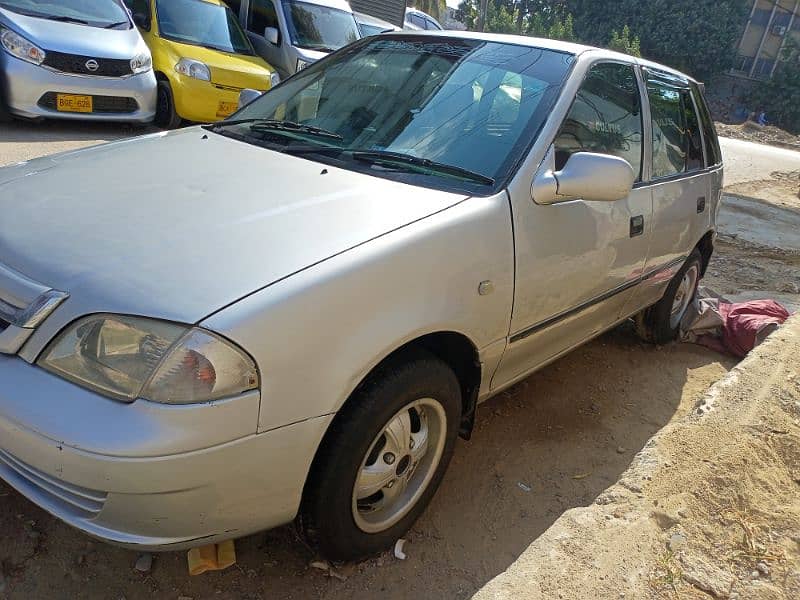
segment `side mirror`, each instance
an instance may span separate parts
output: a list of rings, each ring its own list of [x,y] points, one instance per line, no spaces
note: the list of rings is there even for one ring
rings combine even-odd
[[[538,204],[552,204],[564,201],[579,199],[590,201],[617,201],[629,196],[636,178],[633,168],[626,160],[610,155],[585,152],[579,152],[570,156],[562,170],[556,172],[551,168],[543,168],[536,177],[532,186],[533,199]]]
[[[264,36],[266,40],[274,45],[278,45],[279,41],[279,33],[277,28],[271,27],[266,27],[264,32]]]
[[[262,93],[260,91],[253,89],[244,89],[239,93],[238,104],[238,109],[240,109],[261,97]]]

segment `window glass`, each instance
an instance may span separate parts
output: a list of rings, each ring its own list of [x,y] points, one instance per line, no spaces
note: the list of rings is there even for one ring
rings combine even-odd
[[[357,159],[356,152],[388,152],[426,159],[467,170],[495,180],[496,184],[482,184],[477,190],[485,193],[487,185],[499,187],[534,140],[549,114],[574,58],[571,54],[530,47],[454,38],[446,43],[423,36],[398,39],[376,36],[306,68],[237,114],[238,118],[286,119],[321,128],[342,137],[337,141],[303,136],[298,144],[325,144],[318,156],[305,149],[305,157],[315,156],[316,160],[335,159],[338,165],[397,180],[447,189],[474,185],[468,178],[415,166],[412,173],[400,168],[373,169]],[[258,142],[260,138],[247,124],[231,125],[226,131]],[[292,142],[281,135],[269,137],[279,151]]]
[[[699,111],[700,119],[703,131],[706,154],[707,159],[706,164],[710,166],[721,163],[721,153],[715,128],[706,103],[702,93],[696,84],[692,84],[692,93]]]
[[[283,0],[283,8],[292,44],[298,47],[326,52],[331,52],[351,43],[360,38],[360,33],[353,14],[339,9],[319,4],[315,4],[294,0]]]
[[[691,96],[690,89],[681,90],[681,103],[684,114],[686,151],[686,171],[690,171],[699,170],[704,168],[703,148],[699,122]]]
[[[251,0],[249,14],[247,20],[247,29],[252,32],[263,35],[267,27],[279,29],[277,14],[272,0]]]
[[[255,53],[235,14],[228,7],[195,0],[157,0],[156,5],[158,24],[161,37],[175,41],[204,47],[225,52],[251,55]]]
[[[225,2],[228,6],[237,16],[240,14],[241,0],[225,0]]]
[[[665,177],[684,172],[686,165],[688,143],[684,136],[685,126],[685,118],[681,98],[681,88],[673,84],[669,81],[648,77],[647,87],[652,119],[652,135],[653,153],[652,162],[653,178]]]
[[[555,141],[556,169],[561,169],[573,153],[582,151],[608,154],[623,158],[629,162],[637,175],[637,181],[641,178],[643,128],[640,97],[635,72],[632,66],[613,63],[603,63],[592,67],[582,85]]]
[[[58,2],[47,2],[40,0],[0,0],[0,8],[22,15],[57,21],[62,20],[68,21],[72,20],[93,27],[113,29],[128,29],[132,27],[127,12],[119,0],[114,0],[103,2],[89,2],[85,0],[58,0]]]

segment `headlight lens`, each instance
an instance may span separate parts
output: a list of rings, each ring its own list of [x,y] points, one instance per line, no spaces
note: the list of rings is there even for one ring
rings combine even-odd
[[[270,75],[270,87],[272,88],[276,86],[281,82],[280,77],[278,73],[273,71]]]
[[[46,56],[45,51],[41,49],[23,37],[8,29],[0,27],[0,42],[5,50],[16,57],[33,64],[40,65],[44,60]]]
[[[185,58],[181,58],[175,67],[176,71],[186,76],[205,81],[210,81],[211,79],[210,68],[205,64],[196,60]]]
[[[131,69],[134,74],[144,73],[150,70],[152,65],[152,59],[150,53],[141,53],[134,57],[131,61]]]
[[[84,318],[70,326],[50,345],[37,363],[49,371],[80,385],[121,400],[130,401],[140,398],[166,404],[183,404],[200,403],[233,396],[259,387],[259,380],[256,366],[250,357],[230,342],[210,332],[197,328],[145,318],[100,314]]]

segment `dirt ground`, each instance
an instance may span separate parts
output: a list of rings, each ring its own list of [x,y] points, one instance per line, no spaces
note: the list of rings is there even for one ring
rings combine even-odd
[[[795,135],[772,125],[761,126],[751,120],[740,124],[728,124],[720,122],[715,123],[718,135],[730,138],[746,140],[762,144],[767,144],[786,148],[794,150],[800,150],[800,136]]]
[[[622,475],[656,432],[689,414],[706,391],[735,365],[734,360],[697,346],[676,344],[656,348],[639,342],[627,324],[586,345],[479,408],[478,422],[471,442],[460,441],[453,463],[432,505],[410,533],[405,562],[387,554],[358,565],[347,565],[326,573],[309,565],[315,559],[289,526],[237,541],[238,564],[227,571],[189,577],[184,553],[158,554],[147,574],[134,569],[138,554],[91,541],[50,516],[0,482],[0,598],[126,598],[220,598],[374,598],[467,598],[508,567],[567,510],[589,506]],[[706,283],[732,294],[763,290],[793,294],[785,282],[797,281],[797,257],[729,236],[722,239]],[[126,134],[106,126],[82,133],[76,126],[50,129],[15,125],[13,130],[0,131],[0,164]],[[785,194],[779,194],[769,202],[788,202]],[[698,465],[698,475],[707,476],[704,466]]]

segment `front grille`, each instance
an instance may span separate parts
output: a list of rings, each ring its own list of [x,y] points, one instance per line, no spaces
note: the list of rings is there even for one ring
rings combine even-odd
[[[132,113],[137,111],[139,107],[137,101],[133,98],[127,97],[105,96],[100,96],[94,95],[92,105],[92,113]],[[57,110],[57,92],[48,92],[39,99],[38,105],[43,108],[54,111]]]
[[[0,450],[0,474],[13,485],[18,484],[37,495],[45,502],[54,503],[59,507],[81,517],[90,518],[97,516],[102,510],[107,497],[107,493],[88,489],[66,483],[48,475],[24,463],[7,452]]]
[[[131,59],[111,59],[63,53],[47,50],[43,65],[64,73],[93,76],[112,77],[123,77],[132,75]],[[98,67],[92,71],[87,65],[90,61]]]

